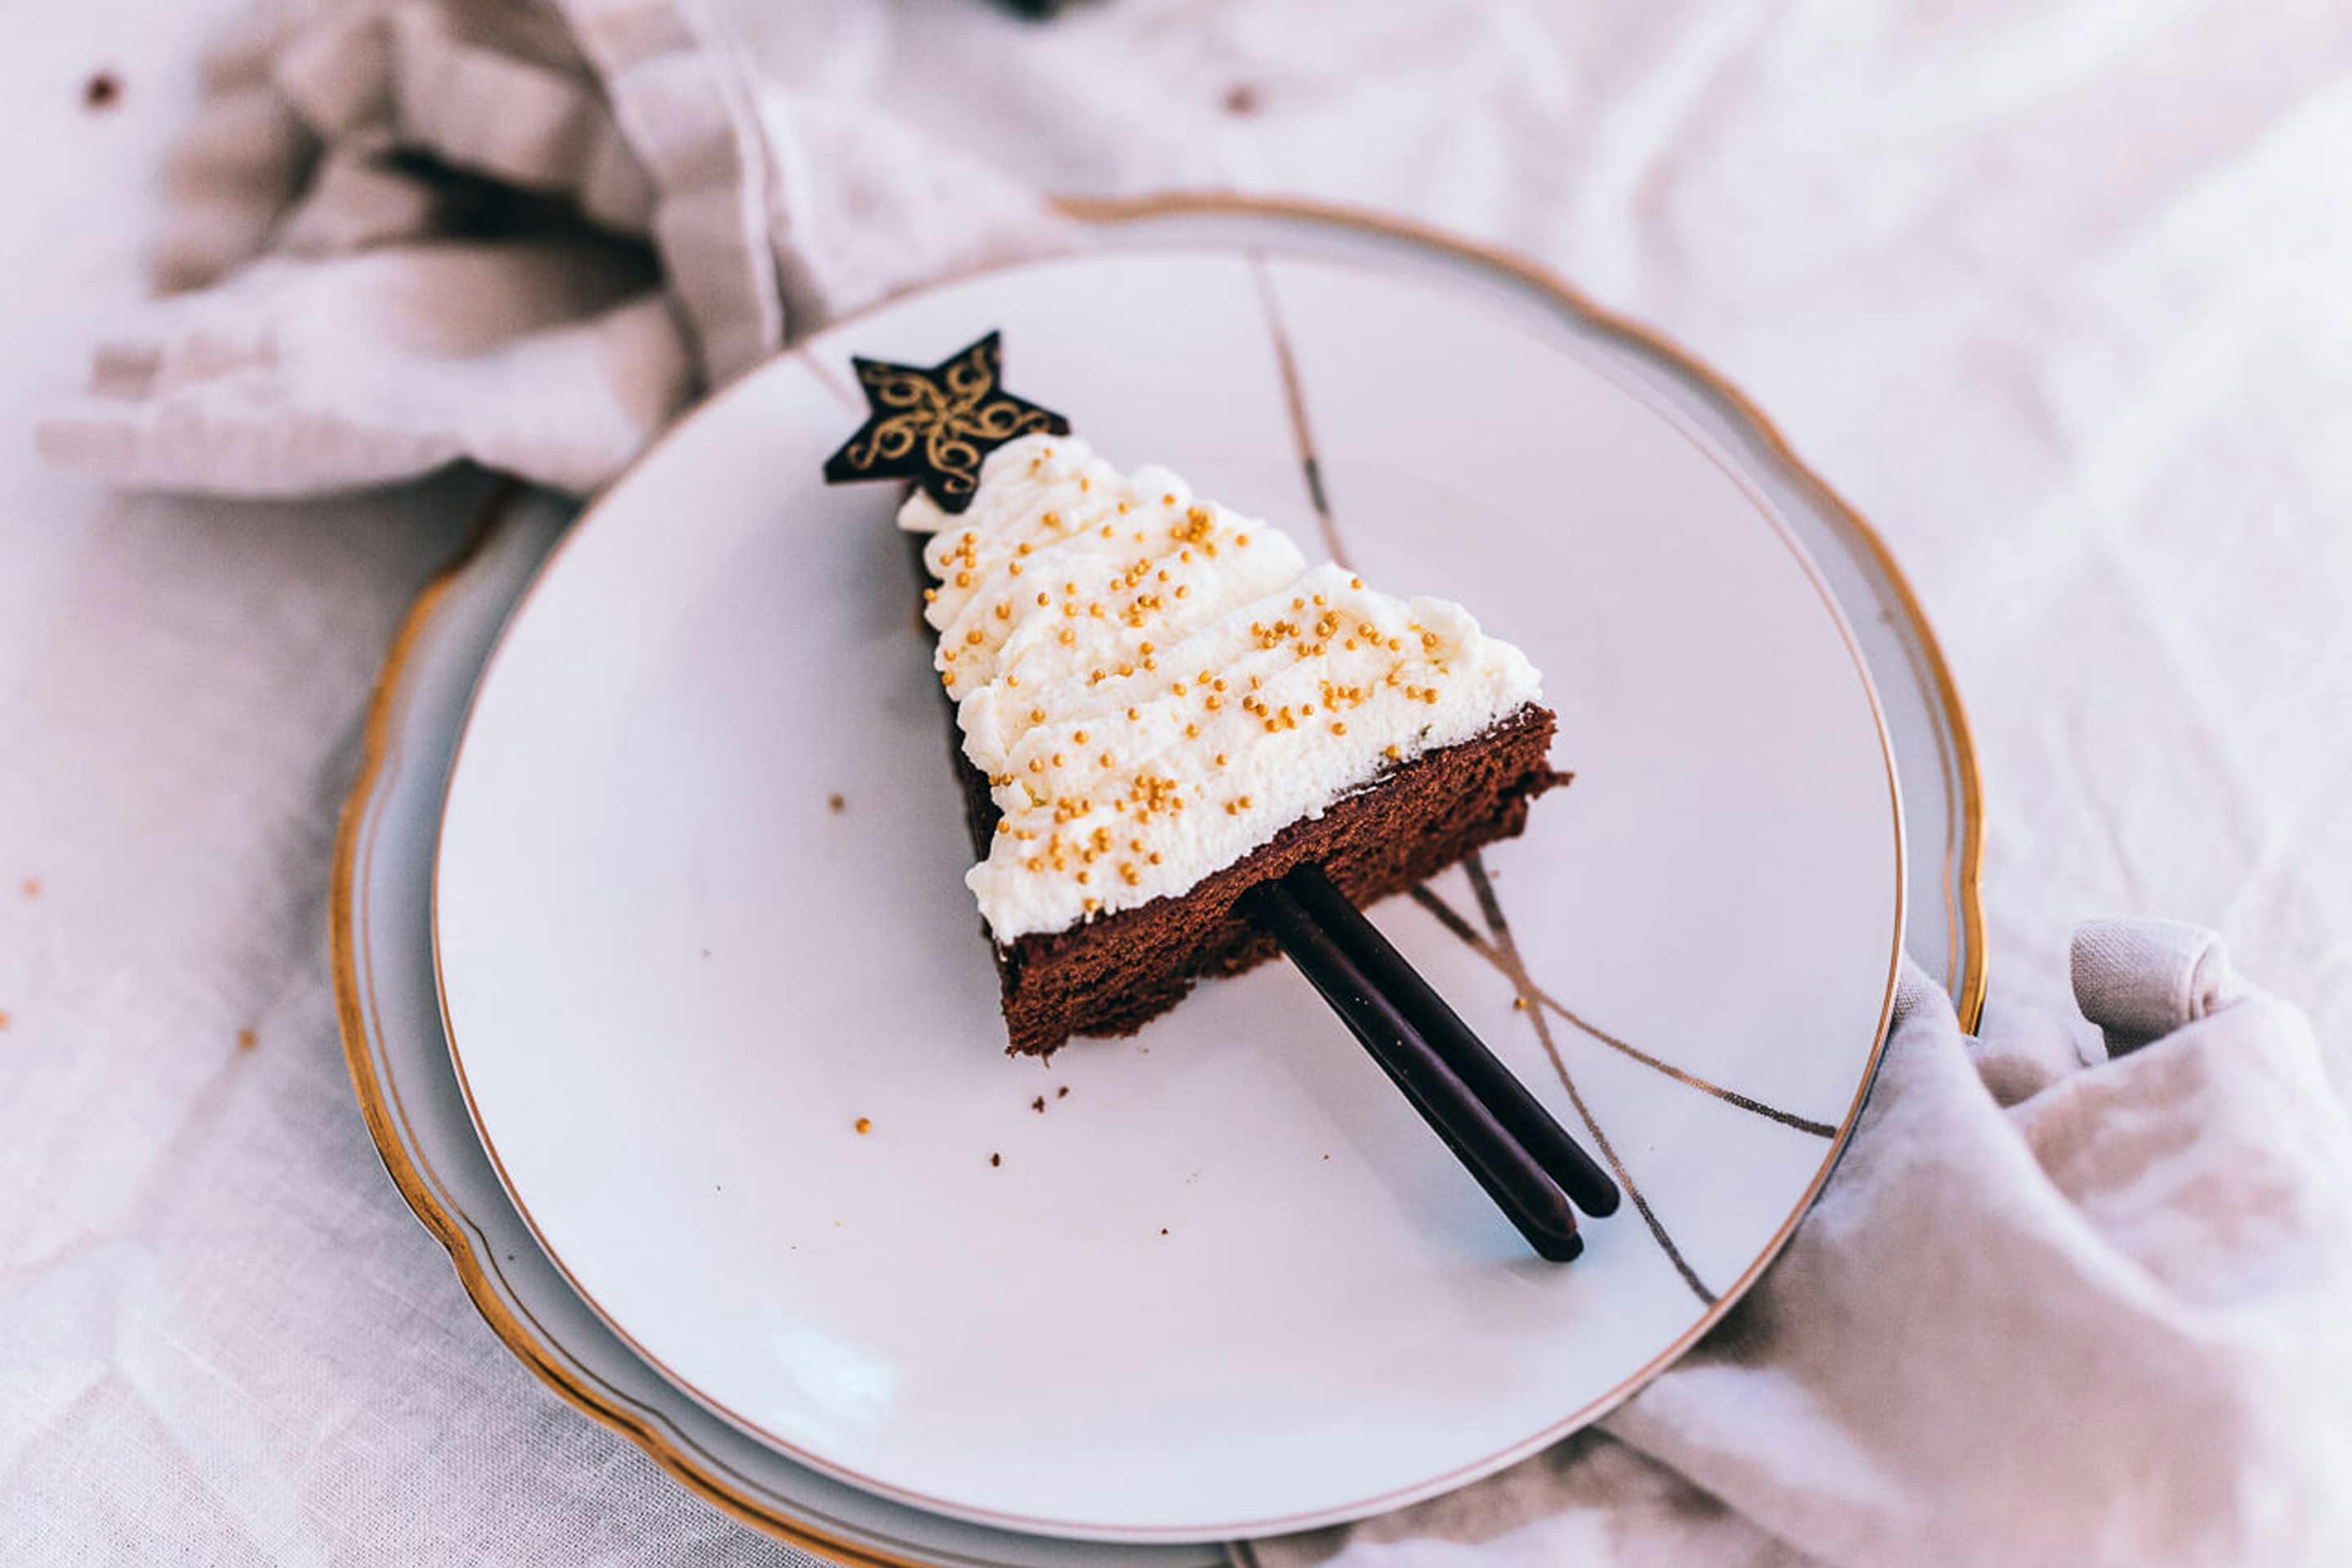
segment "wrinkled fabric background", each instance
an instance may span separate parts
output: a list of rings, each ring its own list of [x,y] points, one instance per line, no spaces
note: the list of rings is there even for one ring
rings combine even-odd
[[[1520,249],[1687,344],[1757,397],[1803,455],[1884,531],[1920,592],[1969,700],[1991,803],[1986,883],[1998,999],[2070,1015],[2066,933],[2094,912],[2172,914],[2225,931],[2243,971],[2308,1009],[2319,1041],[2352,1038],[2352,16],[2336,5],[1616,6],[1116,0],[1041,30],[962,0],[891,5],[741,0],[718,7],[781,83],[825,99],[867,100],[1045,189],[1097,195],[1208,184],[1362,201]],[[37,465],[25,432],[146,284],[167,150],[194,108],[196,59],[234,10],[215,0],[128,0],[0,16],[0,89],[16,156],[0,220],[11,351],[1,363],[0,588],[0,1561],[789,1562],[679,1493],[621,1441],[574,1417],[496,1346],[374,1162],[337,1050],[322,940],[327,855],[369,679],[408,596],[468,531],[482,483],[461,473],[364,498],[280,503],[128,498]],[[1682,1562],[1729,1541],[1633,1450],[1596,1435],[1565,1458],[1595,1481],[1577,1549],[1592,1562]],[[1459,1562],[1444,1554],[1362,1542],[1362,1563]],[[86,109],[84,84],[101,68],[120,79],[117,102]],[[2198,1561],[2241,1561],[2226,1539],[2200,1542]],[[2346,1089],[2341,1048],[2310,1058]]]

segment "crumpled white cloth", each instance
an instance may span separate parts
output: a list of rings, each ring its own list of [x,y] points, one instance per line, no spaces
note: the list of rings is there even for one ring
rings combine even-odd
[[[2341,1095],[2343,1042],[2321,1046],[2300,1010],[2238,985],[2213,933],[2175,921],[2086,922],[2072,944],[2077,996],[2089,1023],[2135,1048],[2110,1061],[2096,1035],[2030,1010],[1994,1006],[1979,1038],[1964,1037],[1944,994],[1910,968],[1879,1079],[1839,1169],[1780,1258],[1713,1334],[1590,1434],[1463,1492],[1350,1529],[1256,1544],[1255,1568],[1433,1568],[1465,1561],[1530,1567],[1570,1563],[1882,1565],[2325,1564],[2352,1556],[2352,1110]]]
[[[2248,968],[2311,1006],[2335,1093],[2352,1084],[2352,757],[2332,716],[2351,710],[2352,476],[2342,462],[2352,209],[2325,201],[2352,132],[2352,19],[2338,7],[2110,7],[2096,0],[1962,8],[1449,5],[1439,0],[1111,0],[1039,30],[950,0],[902,9],[848,0],[711,0],[795,112],[865,100],[1043,188],[1107,194],[1223,184],[1377,204],[1520,249],[1696,346],[1747,389],[1894,543],[1960,671],[1991,789],[1989,893],[1998,1002],[1972,1080],[1915,997],[1872,1121],[2021,1141],[2053,1192],[2030,1217],[2114,1268],[2121,1332],[2093,1373],[2179,1307],[2206,1349],[2241,1342],[2341,1264],[2322,1247],[2217,1280],[2169,1242],[2237,1224],[2229,1256],[2257,1257],[2293,1194],[2240,1215],[2145,1180],[2137,1225],[2079,1164],[2044,1165],[2040,1142],[2099,1112],[2116,1070],[2185,1060],[2184,1099],[2269,1130],[2286,1170],[2314,1171],[2330,1100],[2271,1049],[2211,1048],[2279,1005],[2248,996],[2132,1058],[2074,1071],[2091,1037],[1999,1009],[2002,998],[2064,1005],[2068,929],[2089,910],[2171,910],[2227,930]],[[490,1339],[376,1165],[342,1077],[319,937],[329,826],[350,774],[365,683],[415,584],[459,541],[478,492],[465,477],[290,507],[119,497],[21,460],[0,460],[0,1562],[796,1563],[796,1554],[719,1518],[544,1391]],[[2118,1491],[2095,1410],[2013,1424],[1930,1485],[1929,1405],[1900,1406],[1930,1359],[1836,1403],[1747,1410],[1751,1393],[1814,1386],[1801,1319],[1767,1315],[1783,1273],[1854,1255],[1813,1240],[1864,1166],[1859,1145],[1784,1260],[1721,1335],[1599,1431],[1433,1509],[1260,1553],[1360,1562],[1728,1562],[1963,1560],[2048,1506],[2055,1532],[2107,1510],[2096,1548],[2015,1541],[2017,1562],[2087,1562],[2157,1537],[2147,1490]],[[36,387],[89,363],[165,391],[205,363],[205,334],[95,321],[129,295],[149,171],[208,0],[152,0],[131,28],[128,6],[44,12],[44,49],[0,49],[0,80],[37,133],[0,230],[25,291],[0,401],[29,424]],[[313,141],[252,106],[196,114],[163,247],[183,288],[262,259],[332,266],[423,230],[572,245],[468,184],[392,171],[429,220],[335,196],[280,227]],[[2331,1562],[2331,1514],[2305,1456],[2337,1453],[2342,1378],[2315,1350],[2305,1390],[2210,1399],[2206,1439],[2261,1471],[2179,1549],[2199,1563]],[[1928,1392],[2004,1398],[2075,1370],[2008,1342]],[[850,296],[888,251],[825,270],[769,248],[787,330],[826,307],[823,278]],[[129,92],[110,120],[59,110],[95,64],[122,68]],[[2140,1457],[2209,1382],[2152,1379]],[[119,395],[69,412],[123,421],[137,452],[161,402]],[[664,247],[621,227],[612,305]],[[1794,1485],[1789,1468],[1815,1454],[1849,1460],[1846,1489]],[[1830,1349],[1864,1365],[1898,1337],[1872,1321]],[[2273,1386],[2276,1342],[2230,1363],[2250,1392]],[[2228,996],[2192,960],[2162,996]],[[673,337],[688,384],[715,373],[684,324]],[[2118,1043],[2151,1028],[2084,989]],[[560,30],[494,52],[567,60]],[[596,211],[620,211],[626,182],[598,163]],[[2007,1512],[1978,1478],[2029,1478]],[[2203,1133],[2148,1172],[2195,1169]],[[372,422],[328,397],[319,425]]]
[[[352,0],[253,20],[211,54],[205,109],[173,164],[175,211],[156,261],[167,295],[97,350],[87,390],[51,409],[37,436],[50,459],[128,487],[250,496],[314,493],[414,478],[463,458],[575,495],[613,476],[698,388],[727,380],[831,317],[924,280],[1067,244],[1067,226],[1031,190],[873,110],[765,82],[694,0],[563,0],[545,9],[498,0]]]

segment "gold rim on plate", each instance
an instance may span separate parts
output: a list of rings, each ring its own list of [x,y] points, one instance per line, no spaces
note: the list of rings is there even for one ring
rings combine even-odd
[[[393,715],[406,668],[425,627],[455,580],[474,561],[520,490],[510,482],[492,495],[473,540],[425,585],[402,621],[371,689],[359,772],[339,816],[331,887],[331,952],[340,1027],[354,1090],[381,1161],[415,1215],[448,1252],[463,1288],[492,1331],[531,1373],[576,1409],[625,1438],[694,1493],[725,1512],[801,1548],[859,1568],[923,1568],[921,1563],[829,1536],[759,1499],[623,1405],[616,1392],[591,1387],[576,1370],[550,1359],[533,1331],[503,1300],[457,1219],[438,1199],[401,1137],[376,1079],[358,971],[354,890],[362,831],[390,751]],[[1640,347],[1717,396],[1762,439],[1769,455],[1862,542],[1909,622],[1905,653],[1941,704],[1945,723],[1935,730],[1939,759],[1959,784],[1948,805],[1942,887],[1956,966],[1967,955],[1953,994],[1964,1029],[1977,1027],[1989,982],[1980,890],[1984,809],[1973,742],[1956,685],[1916,594],[1879,535],[1854,509],[1798,458],[1778,428],[1725,377],[1654,330],[1611,311],[1527,259],[1406,220],[1338,205],[1181,191],[1137,199],[1065,199],[1056,204],[1074,219],[1104,226],[1185,214],[1290,217],[1412,243],[1485,265],[1557,301],[1585,320]],[[1876,1054],[1839,1140],[1840,1152],[1878,1062]],[[1664,1363],[1714,1321],[1711,1315],[1658,1361]],[[1819,1188],[1819,1180],[1790,1223],[1792,1229]]]

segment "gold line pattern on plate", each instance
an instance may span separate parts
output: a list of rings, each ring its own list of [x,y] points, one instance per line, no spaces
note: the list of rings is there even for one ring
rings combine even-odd
[[[1473,883],[1489,934],[1486,943],[1474,942],[1511,981],[1555,1074],[1592,1140],[1662,1251],[1703,1305],[1712,1306],[1717,1298],[1697,1276],[1635,1182],[1584,1100],[1556,1044],[1479,853],[1475,851],[1462,862]],[[1352,566],[1321,481],[1321,468],[1297,359],[1263,254],[1253,250],[1250,260],[1275,354],[1304,478],[1322,536],[1336,564]],[[1426,904],[1437,901],[1434,894],[1417,887],[1412,894]],[[1465,926],[1456,934],[1469,935]]]
[[[692,1491],[731,1516],[810,1552],[857,1568],[922,1568],[918,1560],[886,1555],[833,1538],[730,1484],[719,1461],[687,1453],[616,1403],[626,1397],[600,1392],[544,1354],[499,1294],[455,1220],[424,1182],[422,1162],[396,1130],[378,1082],[362,1005],[352,911],[361,833],[390,757],[391,713],[409,658],[438,603],[491,531],[488,522],[471,547],[424,587],[393,640],[370,698],[362,762],[339,818],[332,876],[331,955],[346,1060],[366,1126],[387,1172],[415,1213],[448,1252],[461,1285],[494,1333],[534,1375],[583,1414],[631,1442]],[[1105,227],[1176,214],[1287,217],[1413,244],[1493,268],[1650,353],[1723,400],[1867,549],[1906,616],[1906,649],[1915,637],[1952,734],[1966,837],[1947,845],[1944,870],[1946,906],[1959,909],[1967,967],[1950,978],[1963,1026],[1975,1028],[1988,984],[1980,889],[1984,807],[1972,739],[1950,670],[1924,618],[1924,608],[1883,542],[1854,510],[1802,464],[1772,424],[1726,379],[1661,335],[1612,312],[1526,260],[1412,222],[1336,205],[1192,192],[1142,198],[1061,198],[1055,204],[1067,216]],[[1712,1315],[1704,1317],[1629,1381],[1635,1384],[1675,1357],[1711,1324]],[[722,385],[680,416],[674,430],[707,408]],[[804,350],[799,351],[821,381],[837,381]],[[1811,1203],[1810,1189],[1773,1248]],[[1320,476],[1315,474],[1310,491],[1320,499]]]
[[[1769,457],[1858,541],[1903,612],[1906,658],[1927,675],[1946,721],[1937,736],[1938,754],[1958,774],[1952,806],[1966,832],[1948,835],[1942,870],[1944,907],[1958,914],[1950,957],[1945,980],[1964,1030],[1973,1032],[1980,1023],[1990,974],[1981,891],[1985,814],[1978,757],[1958,688],[1916,593],[1875,528],[1800,457],[1770,418],[1723,374],[1663,332],[1605,306],[1564,279],[1517,254],[1463,237],[1412,219],[1308,199],[1264,197],[1212,189],[1166,192],[1142,197],[1061,197],[1055,204],[1065,215],[1089,224],[1118,225],[1177,216],[1284,217],[1412,245],[1480,264],[1567,308],[1570,313],[1640,349],[1677,375],[1704,387],[1761,440]]]
[[[1530,1006],[1546,1007],[1587,1037],[1690,1088],[1797,1131],[1824,1138],[1835,1138],[1838,1130],[1834,1126],[1785,1111],[1721,1086],[1655,1057],[1602,1029],[1568,1007],[1511,962],[1425,883],[1412,889],[1409,895],[1445,929],[1486,961],[1513,978]]]

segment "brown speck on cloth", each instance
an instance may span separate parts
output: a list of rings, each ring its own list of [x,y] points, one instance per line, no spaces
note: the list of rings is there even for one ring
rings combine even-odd
[[[258,1040],[257,1031],[248,1027],[238,1030],[236,1037],[237,1047],[240,1050],[250,1051],[257,1046]]]
[[[85,108],[94,111],[101,111],[111,109],[121,100],[121,84],[119,78],[110,71],[101,70],[91,74],[85,85],[82,97]]]

